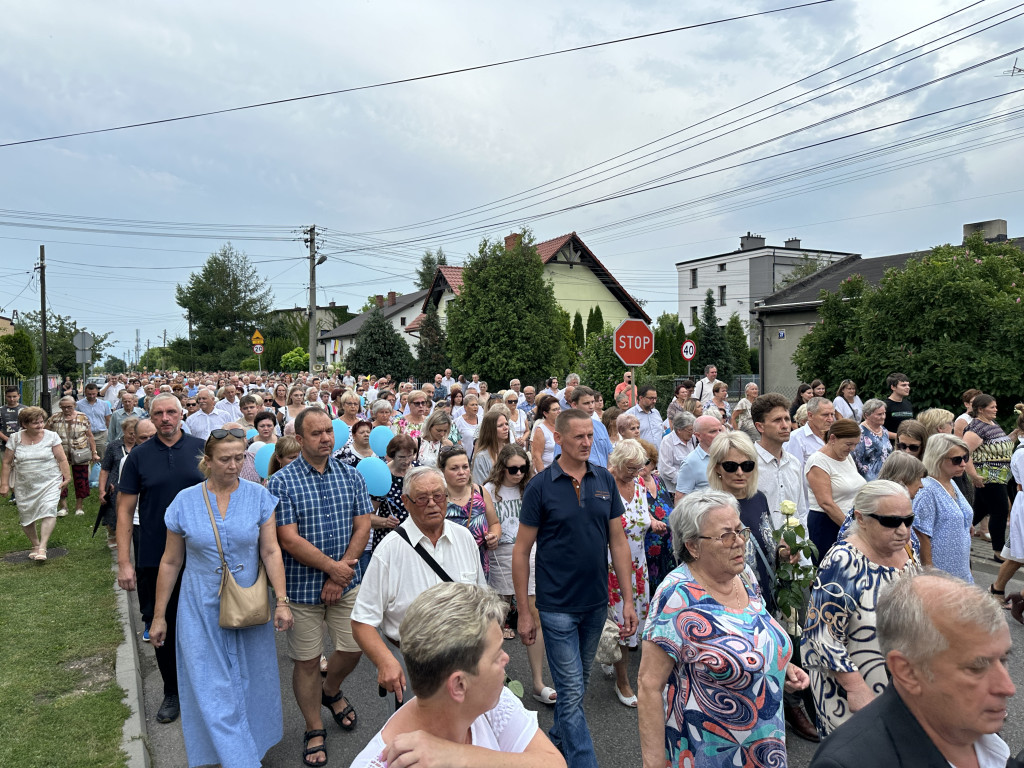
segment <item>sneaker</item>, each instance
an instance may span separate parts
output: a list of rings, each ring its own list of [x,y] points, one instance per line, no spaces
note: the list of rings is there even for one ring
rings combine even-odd
[[[179,699],[178,695],[167,695],[164,698],[161,706],[156,715],[156,720],[161,723],[171,723],[179,717],[180,712]]]
[[[144,627],[144,631],[142,636],[143,642],[150,642],[150,623],[146,622]]]
[[[61,507],[57,509],[56,517],[64,517],[68,515],[68,512],[66,508]]]
[[[76,509],[75,515],[78,516],[84,516],[85,512],[84,513],[84,509]]]

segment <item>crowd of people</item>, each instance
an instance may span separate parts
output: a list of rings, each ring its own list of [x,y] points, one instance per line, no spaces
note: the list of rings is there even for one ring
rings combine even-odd
[[[597,766],[583,702],[599,645],[612,649],[604,669],[622,706],[637,709],[644,766],[786,765],[786,731],[821,744],[814,765],[853,765],[859,740],[896,753],[919,749],[956,764],[969,752],[982,767],[1009,752],[996,734],[1013,688],[1004,665],[1010,637],[1000,604],[1024,623],[1024,595],[1005,592],[1024,556],[1024,516],[1015,497],[1024,474],[1024,404],[1011,435],[999,427],[996,399],[976,389],[963,393],[965,414],[934,408],[915,414],[906,375],[890,374],[886,399],[860,399],[856,382],[843,380],[831,401],[821,380],[800,387],[795,401],[749,384],[736,402],[711,365],[702,379],[679,381],[662,417],[656,389],[625,373],[610,405],[575,374],[524,387],[517,378],[493,392],[476,376],[454,378],[450,369],[423,383],[354,375],[165,374],[109,377],[105,385],[66,383],[55,414],[20,405],[18,388],[8,388],[0,416],[1,494],[13,493],[33,561],[44,561],[57,517],[68,514],[68,488],[81,515],[92,465],[99,465],[100,521],[117,556],[119,586],[136,592],[146,640],[152,643],[164,686],[158,722],[181,720],[190,765],[256,766],[282,735],[283,707],[273,631],[286,632],[295,704],[304,721],[302,761],[311,766],[327,764],[329,741],[322,710],[345,732],[357,728],[359,692],[342,688],[364,654],[374,666],[382,695],[393,695],[397,710],[352,765],[381,766],[435,752],[465,765],[488,762],[487,749],[522,756],[522,765]],[[220,594],[229,575],[243,589],[267,582],[273,593],[272,619],[243,629],[222,625]],[[530,697],[554,710],[549,734],[506,688],[504,641],[517,638],[528,648]],[[972,584],[971,536],[990,540],[1001,571],[987,596]],[[797,613],[780,607],[783,562],[811,569],[813,580]],[[370,491],[368,467],[384,458],[388,481]],[[795,533],[811,542],[809,559],[790,549]],[[904,724],[904,737],[886,742],[885,721]],[[639,653],[639,678],[630,680],[630,652]],[[921,670],[948,669],[939,680]]]

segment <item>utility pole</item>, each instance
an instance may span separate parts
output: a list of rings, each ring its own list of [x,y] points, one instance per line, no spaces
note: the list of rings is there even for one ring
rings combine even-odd
[[[310,275],[309,284],[309,303],[308,307],[309,329],[308,340],[309,354],[308,373],[313,374],[316,358],[316,348],[318,335],[316,317],[316,303],[315,270],[317,266],[325,262],[327,257],[323,256],[316,258],[316,225],[311,225],[307,231],[308,235]]]
[[[136,362],[140,359],[141,351],[140,333],[139,329],[136,329],[135,357]]]
[[[166,334],[166,329],[164,329],[163,334],[163,343],[162,345],[165,349],[167,344],[166,340],[166,338],[167,332]]]
[[[194,352],[192,342],[192,325],[191,312],[189,308],[187,312],[188,318],[188,334],[190,349],[190,371],[195,371]]]
[[[50,413],[51,409],[50,394],[48,384],[47,328],[45,273],[45,245],[39,245],[40,257],[39,265],[40,279],[41,315],[41,372],[40,405],[46,413]]]

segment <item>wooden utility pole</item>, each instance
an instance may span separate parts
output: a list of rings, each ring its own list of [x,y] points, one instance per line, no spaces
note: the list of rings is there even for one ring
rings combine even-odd
[[[309,292],[308,315],[309,322],[308,343],[309,360],[308,367],[308,373],[313,374],[317,355],[316,351],[318,331],[316,317],[316,284],[315,271],[317,266],[325,262],[327,257],[323,256],[316,258],[316,225],[311,225],[308,230],[309,260],[310,275],[309,280]]]
[[[41,319],[41,372],[40,405],[48,415],[51,410],[50,394],[48,384],[47,330],[47,319],[45,273],[45,245],[39,245],[40,256],[39,269],[40,275]]]

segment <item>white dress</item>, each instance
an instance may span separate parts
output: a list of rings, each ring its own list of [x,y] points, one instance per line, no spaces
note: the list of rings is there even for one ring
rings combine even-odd
[[[1018,491],[1012,505],[1007,542],[1002,551],[1001,556],[1024,564],[1024,491]],[[1015,482],[1019,485],[1024,485],[1024,448],[1015,451],[1011,459],[1010,468]],[[1024,444],[1024,436],[1019,440]]]
[[[61,438],[55,431],[43,430],[41,441],[30,445],[22,443],[25,433],[21,431],[15,432],[9,439],[7,450],[14,451],[14,486],[20,525],[27,526],[42,518],[55,517],[59,501],[62,478],[60,467],[53,453],[53,447],[62,444]]]

